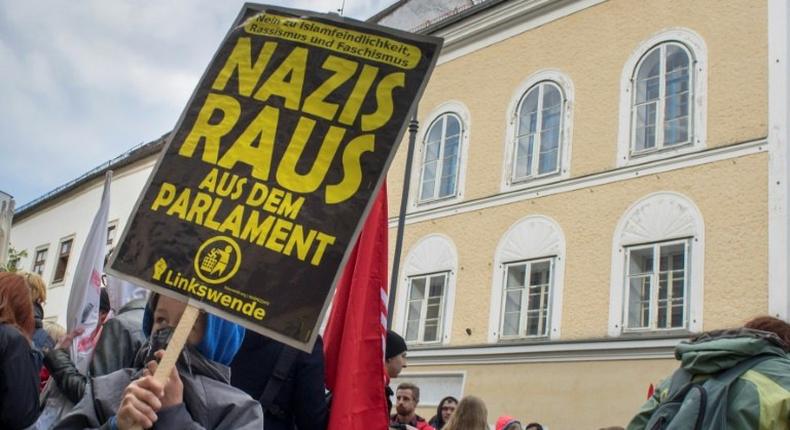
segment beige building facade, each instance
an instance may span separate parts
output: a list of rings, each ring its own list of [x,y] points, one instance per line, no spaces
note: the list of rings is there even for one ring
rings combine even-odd
[[[489,1],[454,10],[448,17],[429,23],[399,22],[400,27],[445,37],[445,47],[417,111],[418,127],[411,168],[405,176],[409,187],[392,327],[410,343],[410,366],[401,378],[423,386],[421,413],[430,416],[443,395],[478,395],[488,403],[490,422],[507,413],[557,429],[593,428],[625,424],[645,399],[648,388],[676,368],[672,347],[695,332],[740,325],[758,314],[788,318],[786,214],[787,76],[787,5],[777,1],[608,1]],[[394,257],[408,148],[404,139],[388,175],[391,250]],[[381,21],[413,2],[400,2],[373,19]]]
[[[429,418],[444,395],[477,395],[487,402],[491,424],[503,413],[542,423],[549,429],[594,429],[611,425],[625,425],[646,397],[648,388],[676,369],[673,346],[695,332],[739,325],[758,314],[790,318],[788,157],[790,90],[790,7],[785,0],[401,0],[370,19],[386,25],[443,37],[446,44],[417,110],[418,125],[411,169],[407,171],[408,135],[399,148],[389,172],[390,257],[395,260],[401,199],[408,184],[402,247],[397,263],[392,328],[408,338],[409,366],[398,380],[416,382],[422,389],[420,414]],[[101,192],[101,178],[107,168],[115,171],[108,229],[110,237],[123,229],[165,138],[138,147],[16,211],[11,232],[12,246],[28,252],[19,267],[40,273],[50,283],[47,317],[63,322],[71,277]]]

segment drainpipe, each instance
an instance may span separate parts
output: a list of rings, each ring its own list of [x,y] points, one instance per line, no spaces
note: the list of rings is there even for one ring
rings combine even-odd
[[[401,202],[393,261],[390,287],[389,291],[387,321],[387,328],[391,330],[392,324],[399,273],[399,265],[401,257],[405,218],[408,201],[410,184],[410,180],[414,150],[418,128],[417,111],[416,105],[408,126],[409,138],[404,176]]]

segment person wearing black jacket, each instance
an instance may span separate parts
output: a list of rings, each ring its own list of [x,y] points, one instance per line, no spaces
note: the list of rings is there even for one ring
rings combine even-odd
[[[247,393],[252,397],[261,401],[264,412],[264,430],[326,430],[328,418],[328,406],[325,387],[323,345],[321,336],[317,338],[312,353],[308,354],[294,349],[274,340],[248,330],[241,347],[231,364],[231,384]],[[268,389],[270,394],[263,395]]]
[[[139,298],[125,304],[116,315],[104,322],[101,333],[97,341],[89,366],[89,372],[92,377],[105,375],[124,368],[132,367],[138,350],[142,347],[146,339],[142,327],[143,317],[147,299]]]
[[[30,291],[34,312],[35,330],[32,339],[33,344],[36,349],[44,351],[54,347],[54,342],[43,328],[43,322],[44,314],[43,305],[46,301],[46,285],[43,279],[37,273],[24,273],[23,275]]]
[[[2,272],[0,276],[0,428],[7,430],[22,429],[34,424],[40,412],[38,394],[40,361],[31,346],[31,340],[35,327],[30,293],[23,276],[14,273]]]
[[[80,372],[72,360],[68,350],[74,336],[80,333],[72,332],[67,335],[65,339],[45,354],[44,363],[61,393],[74,404],[78,403],[83,396],[90,376],[101,376],[132,365],[134,358],[133,354],[130,361],[124,362],[117,361],[116,366],[121,366],[115,369],[108,366],[103,367],[104,373],[99,374],[85,375]],[[94,355],[98,354],[100,356],[114,354],[113,350],[120,349],[125,351],[125,347],[119,344],[119,340],[110,341],[105,338],[105,342],[97,344],[94,350]],[[99,324],[104,324],[106,317],[110,310],[109,299],[105,288],[102,288],[100,293],[99,314]],[[98,339],[105,337],[103,327]],[[142,325],[142,318],[139,324]]]

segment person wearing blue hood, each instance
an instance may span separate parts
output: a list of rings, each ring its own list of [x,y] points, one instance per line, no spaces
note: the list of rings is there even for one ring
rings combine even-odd
[[[143,428],[187,430],[192,429],[248,429],[260,430],[263,426],[263,414],[259,403],[242,391],[230,386],[230,371],[228,367],[244,339],[244,328],[210,314],[202,313],[196,322],[174,370],[166,384],[160,385],[153,378],[157,363],[164,353],[163,348],[187,306],[183,302],[153,293],[144,313],[143,330],[149,339],[138,352],[134,367],[124,369],[92,379],[79,403],[56,425],[55,429],[75,429],[98,428],[110,430],[124,430],[136,425]]]

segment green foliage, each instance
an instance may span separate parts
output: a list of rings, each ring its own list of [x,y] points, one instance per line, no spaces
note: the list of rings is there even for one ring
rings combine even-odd
[[[17,251],[13,246],[9,246],[8,255],[8,261],[6,265],[0,264],[0,271],[15,272],[19,270],[19,263],[21,259],[27,257],[28,254],[26,250]]]

